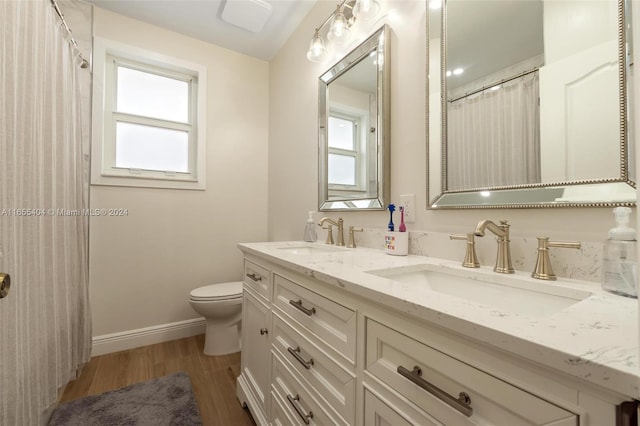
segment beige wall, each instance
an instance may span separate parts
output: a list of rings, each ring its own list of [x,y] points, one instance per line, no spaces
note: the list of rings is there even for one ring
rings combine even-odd
[[[613,225],[613,217],[609,208],[501,210],[427,210],[426,181],[425,94],[424,87],[425,51],[425,7],[422,1],[398,1],[396,20],[386,19],[391,27],[391,178],[391,199],[398,202],[400,194],[415,194],[418,207],[416,223],[407,225],[409,230],[452,232],[470,232],[480,219],[508,219],[512,225],[512,234],[519,236],[548,236],[552,238],[588,241],[600,241],[605,239],[607,230]],[[270,64],[269,173],[269,240],[301,239],[308,210],[317,210],[317,79],[331,64],[315,64],[308,61],[305,56],[314,28],[326,19],[336,5],[320,1]],[[385,228],[388,221],[388,212],[341,212],[329,214],[334,217],[343,216],[346,225]]]
[[[207,191],[188,191],[91,186],[91,208],[127,208],[129,216],[116,218],[92,217],[90,227],[90,278],[94,336],[165,324],[197,317],[187,303],[189,290],[204,284],[241,279],[241,257],[235,245],[240,241],[301,240],[308,210],[317,210],[317,79],[331,64],[313,64],[305,56],[314,28],[334,10],[335,3],[320,0],[274,59],[269,63],[95,8],[95,35],[205,65],[208,69]],[[409,230],[453,232],[468,232],[483,218],[511,220],[513,235],[524,236],[546,235],[556,239],[602,241],[613,222],[610,209],[461,210],[427,211],[424,73],[425,59],[424,2],[401,0],[392,4],[398,13],[369,24],[367,30],[374,30],[386,21],[391,27],[391,79],[392,199],[397,201],[401,194],[416,194],[417,222],[408,226]],[[330,216],[343,216],[347,225],[384,228],[389,219],[386,212],[340,212]]]
[[[266,240],[267,234],[268,63],[109,12],[95,7],[95,35],[176,58],[205,65],[208,71],[207,140],[207,190],[200,191],[91,186],[91,208],[128,208],[127,217],[94,217],[90,223],[90,283],[94,336],[171,323],[198,317],[188,304],[189,290],[203,285],[241,279],[241,256],[236,247],[237,242]]]

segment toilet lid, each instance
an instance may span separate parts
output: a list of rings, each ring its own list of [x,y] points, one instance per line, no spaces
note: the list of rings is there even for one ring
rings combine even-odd
[[[233,299],[242,297],[242,282],[230,282],[226,283],[214,284],[194,289],[190,293],[191,299],[196,300],[220,300]]]

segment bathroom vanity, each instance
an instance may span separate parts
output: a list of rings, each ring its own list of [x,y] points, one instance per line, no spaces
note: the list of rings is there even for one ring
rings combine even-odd
[[[528,273],[496,274],[489,268],[467,269],[452,261],[418,256],[389,256],[379,250],[363,248],[351,249],[298,242],[240,243],[244,258],[244,297],[242,337],[242,365],[236,392],[241,403],[246,404],[258,424],[377,425],[492,425],[617,426],[617,412],[632,405],[629,401],[640,398],[636,301],[605,293],[594,283],[563,279],[552,283],[531,279]]]

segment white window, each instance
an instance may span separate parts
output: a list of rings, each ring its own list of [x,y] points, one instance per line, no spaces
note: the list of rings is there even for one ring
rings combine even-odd
[[[206,75],[204,67],[133,48],[98,38],[94,47],[94,106],[92,168],[92,184],[194,189],[205,189],[205,115],[204,90]]]
[[[328,178],[329,188],[336,190],[344,189],[347,190],[357,190],[364,187],[365,181],[363,162],[363,146],[360,135],[361,130],[360,119],[359,117],[343,113],[331,112],[328,119]]]

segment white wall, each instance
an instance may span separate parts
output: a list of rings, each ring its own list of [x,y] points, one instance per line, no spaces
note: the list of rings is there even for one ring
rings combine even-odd
[[[93,217],[90,223],[90,284],[94,337],[176,322],[198,317],[188,304],[189,290],[203,285],[241,279],[241,256],[236,247],[237,242],[265,240],[267,236],[268,74],[268,63],[109,12],[95,7],[95,35],[191,62],[203,64],[208,68],[207,145],[207,190],[200,191],[94,186],[90,188],[91,208],[128,208],[127,217]]]
[[[415,194],[418,207],[416,223],[407,225],[409,230],[449,232],[471,232],[481,218],[510,220],[512,234],[518,236],[548,236],[554,239],[600,241],[606,239],[606,233],[613,223],[612,211],[607,208],[476,210],[427,210],[426,182],[425,89],[425,3],[420,1],[397,1],[399,12],[395,20],[388,19],[391,29],[391,197],[397,203],[401,194]],[[269,240],[282,240],[301,239],[308,210],[317,210],[317,77],[332,64],[315,64],[308,61],[305,56],[314,28],[325,20],[335,6],[329,2],[320,1],[270,64],[269,175]],[[334,217],[343,216],[346,226],[351,225],[385,229],[389,214],[385,212],[341,212],[329,214]]]

